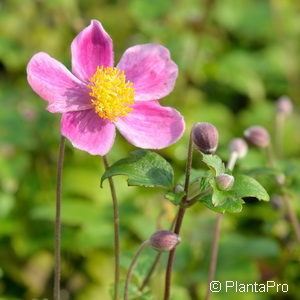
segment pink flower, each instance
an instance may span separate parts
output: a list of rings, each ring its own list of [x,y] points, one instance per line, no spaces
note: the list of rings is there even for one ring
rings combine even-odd
[[[181,137],[185,128],[183,117],[173,108],[161,106],[157,100],[169,94],[173,89],[178,73],[177,65],[171,60],[169,52],[165,47],[153,44],[136,45],[126,50],[117,66],[113,68],[113,47],[112,40],[103,28],[100,22],[93,20],[90,25],[77,35],[71,44],[72,62],[72,73],[62,64],[45,53],[41,52],[33,56],[27,67],[28,81],[32,88],[37,94],[48,102],[47,110],[53,113],[62,113],[61,126],[61,133],[71,141],[74,147],[88,152],[94,155],[105,155],[112,147],[115,137],[115,131],[116,127],[127,140],[134,145],[141,148],[160,149],[171,145]]]

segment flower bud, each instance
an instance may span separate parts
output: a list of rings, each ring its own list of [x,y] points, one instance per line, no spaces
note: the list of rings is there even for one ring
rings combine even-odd
[[[283,96],[279,98],[276,103],[276,108],[277,112],[282,114],[285,115],[290,115],[293,111],[293,105],[289,97],[285,96]]]
[[[274,209],[279,210],[283,207],[283,203],[281,197],[277,195],[273,196],[271,199],[271,203],[274,208]]]
[[[245,157],[248,151],[248,146],[245,140],[241,138],[236,138],[231,141],[229,146],[230,152],[236,152],[238,156],[238,158],[242,158]]]
[[[181,185],[177,185],[174,190],[175,193],[178,194],[184,191],[184,187]]]
[[[160,230],[156,232],[150,237],[150,246],[154,249],[160,252],[165,251],[170,251],[176,247],[180,242],[180,238],[178,235],[171,231],[167,230]]]
[[[192,139],[197,148],[202,152],[206,154],[212,154],[216,151],[218,144],[218,132],[215,126],[209,123],[199,123],[201,122],[194,124],[192,131]]]
[[[231,189],[234,183],[234,177],[228,174],[224,174],[226,173],[222,174],[221,174],[215,178],[216,183],[219,189],[225,191],[227,191]]]
[[[244,131],[244,135],[248,142],[255,146],[260,148],[264,148],[268,146],[270,142],[270,137],[268,132],[264,127],[258,126],[252,126],[250,127]]]

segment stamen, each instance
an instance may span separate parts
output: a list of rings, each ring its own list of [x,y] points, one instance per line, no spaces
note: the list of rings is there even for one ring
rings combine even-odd
[[[134,90],[133,85],[130,81],[126,81],[126,77],[123,71],[117,68],[111,67],[102,67],[97,67],[95,74],[91,77],[89,86],[87,87],[91,88],[91,92],[88,94],[92,97],[91,101],[95,108],[95,112],[103,119],[108,119],[112,122],[116,121],[116,118],[119,117],[125,116],[133,110],[133,108],[129,106],[134,103]]]

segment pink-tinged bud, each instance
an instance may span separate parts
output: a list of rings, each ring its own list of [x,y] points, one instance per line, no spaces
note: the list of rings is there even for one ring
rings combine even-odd
[[[150,246],[154,249],[160,252],[166,251],[170,251],[176,247],[180,242],[181,241],[179,236],[173,232],[168,230],[160,230],[156,232],[150,237]]]
[[[268,146],[270,142],[270,137],[268,132],[264,127],[258,126],[252,126],[250,127],[244,131],[244,135],[248,142],[254,146],[261,148],[264,148]]]
[[[218,132],[215,126],[209,123],[199,123],[201,122],[194,124],[192,131],[192,138],[194,143],[197,148],[197,149],[206,154],[213,154],[216,150],[218,145],[218,141],[219,137]]]
[[[236,138],[231,141],[229,146],[230,152],[236,152],[238,156],[238,158],[242,158],[245,157],[248,151],[248,146],[245,140],[241,138]]]
[[[279,98],[276,103],[276,108],[277,112],[286,115],[290,115],[293,111],[293,105],[289,97],[285,96],[283,96]]]
[[[234,177],[228,174],[221,174],[215,178],[216,183],[219,189],[225,191],[227,191],[231,189],[234,183]]]

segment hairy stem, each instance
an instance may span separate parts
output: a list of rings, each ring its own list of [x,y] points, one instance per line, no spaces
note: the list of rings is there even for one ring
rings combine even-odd
[[[62,177],[64,157],[65,145],[65,137],[61,136],[60,140],[58,157],[57,166],[56,192],[56,204],[55,227],[55,248],[54,253],[55,257],[54,280],[54,300],[60,300],[60,290],[61,268],[61,206],[62,184]]]
[[[277,113],[276,115],[275,124],[275,141],[276,149],[275,147],[277,157],[281,157],[282,155],[283,135],[283,131],[285,119],[285,115],[281,113]]]
[[[128,300],[128,296],[129,286],[133,270],[141,253],[146,246],[149,245],[149,241],[148,240],[144,242],[143,242],[138,249],[129,267],[126,278],[125,282],[124,295],[124,300]]]
[[[193,147],[192,135],[192,131],[191,131],[189,140],[188,153],[185,174],[185,187],[184,185],[185,196],[182,198],[180,207],[176,219],[174,232],[179,235],[181,228],[186,209],[185,205],[188,200],[189,187],[190,179],[190,174],[192,165]],[[174,249],[170,251],[167,265],[165,281],[165,287],[164,300],[169,300],[170,298],[171,281],[172,277],[172,272],[174,261],[176,250],[176,246]]]
[[[116,194],[115,186],[112,178],[110,176],[108,179],[110,188],[113,205],[113,212],[114,234],[114,246],[115,264],[115,268],[114,289],[114,300],[118,300],[119,298],[120,286],[119,288],[120,274],[120,243],[119,222],[119,213],[118,200]],[[109,169],[109,163],[106,156],[103,156],[103,160],[105,169]]]

